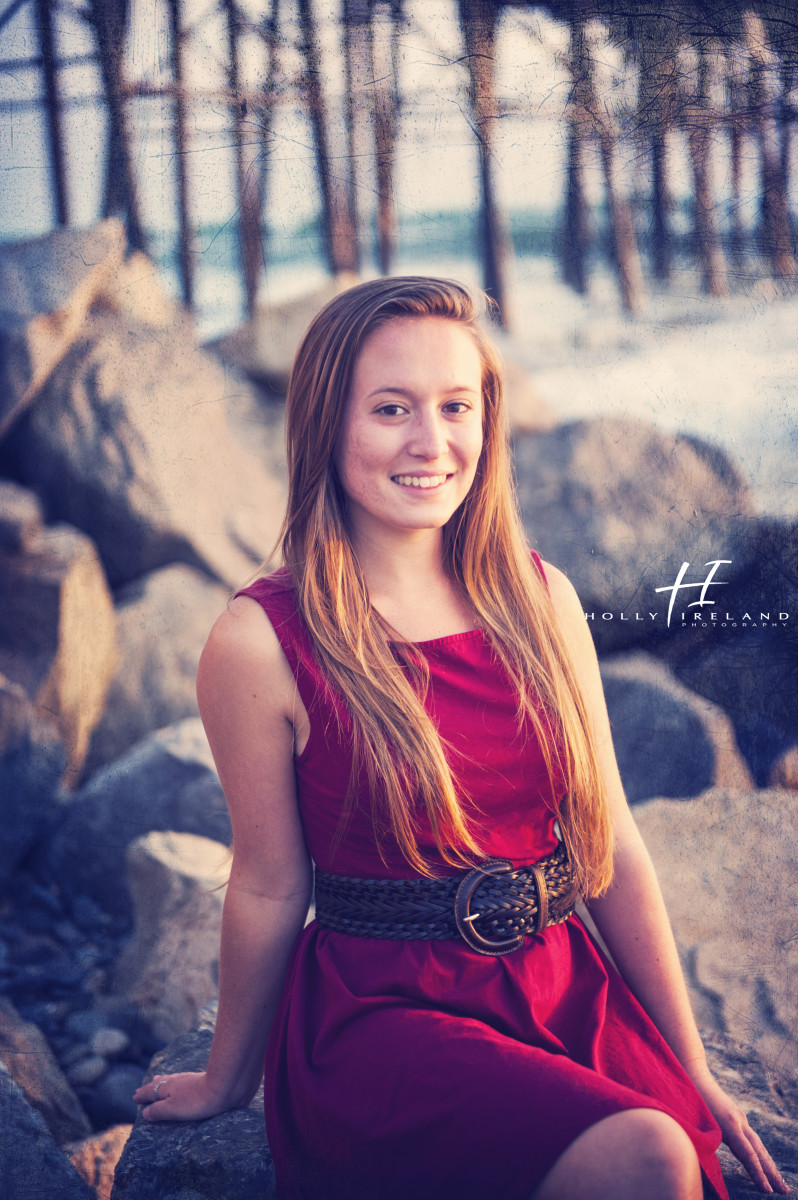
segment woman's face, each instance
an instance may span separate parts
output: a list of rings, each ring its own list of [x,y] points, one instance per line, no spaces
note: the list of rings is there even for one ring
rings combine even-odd
[[[356,363],[336,461],[340,480],[348,499],[348,513],[354,536],[376,537],[441,529],[463,501],[472,484],[482,448],[482,362],[471,333],[458,322],[442,317],[401,317],[383,326],[366,338]]]

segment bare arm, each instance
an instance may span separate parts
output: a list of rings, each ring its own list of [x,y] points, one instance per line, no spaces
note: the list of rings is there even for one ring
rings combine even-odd
[[[724,1139],[763,1191],[788,1191],[765,1148],[737,1105],[727,1096],[712,1077],[693,1014],[671,927],[652,863],[627,804],[616,761],[595,650],[579,599],[566,577],[554,567],[544,564],[557,617],[564,633],[593,724],[601,766],[608,793],[614,834],[614,879],[604,896],[591,901],[588,908],[622,975],[696,1085],[720,1125]]]
[[[151,1120],[195,1119],[250,1102],[260,1083],[267,1039],[279,999],[292,947],[305,922],[311,895],[312,871],[297,810],[293,764],[295,684],[270,623],[255,602],[245,597],[234,599],[214,626],[199,665],[197,688],[200,710],[229,807],[233,826],[234,856],[223,910],[218,1016],[207,1071],[162,1076],[157,1102],[153,1103],[153,1082],[136,1091],[135,1100],[146,1105],[144,1116]]]

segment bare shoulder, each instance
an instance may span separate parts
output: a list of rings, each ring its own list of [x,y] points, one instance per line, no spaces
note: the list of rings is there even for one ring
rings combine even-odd
[[[563,632],[567,635],[575,635],[581,639],[586,636],[591,641],[581,602],[573,585],[563,571],[550,563],[543,561],[542,565],[556,617]]]
[[[229,700],[231,692],[238,694],[243,690],[250,702],[270,703],[272,707],[288,712],[293,692],[293,678],[272,625],[262,607],[249,596],[237,596],[232,599],[217,619],[211,630],[200,659],[197,676],[197,692],[200,708],[211,706],[216,697]]]

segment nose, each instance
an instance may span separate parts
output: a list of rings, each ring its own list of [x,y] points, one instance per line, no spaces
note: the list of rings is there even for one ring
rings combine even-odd
[[[415,457],[432,461],[446,454],[448,449],[448,442],[445,418],[437,411],[422,410],[417,413],[414,420],[408,447],[409,453]]]

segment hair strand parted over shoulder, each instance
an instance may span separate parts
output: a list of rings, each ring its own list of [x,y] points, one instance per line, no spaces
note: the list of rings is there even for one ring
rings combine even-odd
[[[471,332],[482,361],[483,448],[471,491],[443,530],[445,565],[474,608],[517,693],[519,723],[527,721],[540,741],[552,783],[551,804],[570,852],[578,891],[587,897],[605,889],[611,878],[611,833],[607,802],[589,721],[545,585],[531,559],[515,502],[499,356],[478,323],[485,309],[458,282],[422,276],[382,278],[353,287],[332,299],[313,320],[297,352],[286,400],[289,499],[281,537],[282,556],[295,581],[299,608],[312,636],[321,665],[346,703],[353,725],[355,768],[365,766],[373,800],[372,817],[379,845],[387,835],[395,839],[409,863],[422,874],[433,873],[419,850],[411,795],[428,816],[438,851],[449,865],[470,865],[481,859],[478,831],[471,828],[442,744],[423,702],[428,677],[423,657],[405,644],[371,606],[368,591],[347,528],[345,499],[336,474],[335,456],[357,356],[368,336],[392,320],[433,316],[456,321]]]

